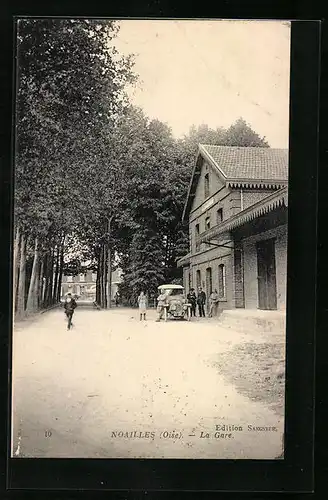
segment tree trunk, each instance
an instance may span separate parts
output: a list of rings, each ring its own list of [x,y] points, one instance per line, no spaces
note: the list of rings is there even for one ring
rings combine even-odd
[[[47,254],[46,260],[45,273],[45,283],[44,298],[43,307],[46,308],[50,306],[51,294],[51,284],[52,264],[52,253],[50,250]]]
[[[102,247],[102,306],[103,308],[107,308],[106,285],[106,247],[104,244]]]
[[[101,245],[99,259],[99,298],[100,300],[99,304],[103,309],[104,304],[103,297],[103,284],[104,280],[103,271],[103,266],[104,262],[103,257],[103,245]]]
[[[37,302],[37,306],[39,310],[42,306],[42,302],[43,282],[43,274],[44,264],[44,260],[42,259],[39,264],[38,284]]]
[[[39,260],[38,240],[36,237],[35,239],[34,256],[32,269],[30,281],[27,300],[26,309],[28,312],[32,312],[36,310],[37,306],[37,271]]]
[[[112,304],[112,258],[110,244],[108,247],[108,270],[107,274],[108,292],[108,308],[111,308]]]
[[[43,264],[42,281],[41,288],[42,286],[41,301],[41,307],[43,308],[45,307],[46,293],[46,285],[47,277],[48,257],[48,253],[45,253],[43,260]]]
[[[60,250],[58,244],[56,247],[56,256],[54,272],[54,281],[52,297],[52,302],[55,303],[59,300],[57,298],[58,296],[58,288],[59,274],[60,254]]]
[[[53,248],[51,251],[50,265],[49,270],[50,279],[49,282],[49,295],[48,306],[54,305],[53,304],[53,291],[54,271],[54,257],[55,251]]]
[[[108,220],[108,238],[107,259],[108,266],[107,279],[107,291],[108,303],[107,301],[108,308],[111,308],[112,304],[112,261],[111,242],[111,238],[110,240],[111,232],[111,223],[113,219],[112,215]]]
[[[97,267],[96,286],[96,301],[98,305],[101,305],[101,299],[100,295],[101,295],[100,291],[101,287],[101,282],[100,278],[101,274],[101,268],[100,270],[101,264],[100,265],[101,259],[101,255],[100,250],[97,255]]]
[[[19,276],[18,290],[17,303],[17,316],[23,316],[25,309],[25,285],[26,263],[26,238],[24,232],[21,237],[20,259]]]
[[[59,270],[59,276],[57,288],[57,302],[60,302],[61,298],[62,277],[63,273],[64,255],[64,236],[61,245],[60,251]]]

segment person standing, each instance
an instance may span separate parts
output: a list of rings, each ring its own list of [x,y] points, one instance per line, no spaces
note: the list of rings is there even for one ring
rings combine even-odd
[[[68,293],[65,300],[64,304],[64,308],[68,323],[67,329],[69,330],[73,326],[72,319],[75,309],[77,306],[76,300],[72,297],[71,293]]]
[[[194,288],[191,288],[189,294],[188,292],[187,297],[188,303],[192,304],[191,305],[191,316],[196,316],[196,305],[197,299],[196,295],[195,290]]]
[[[142,319],[146,320],[147,301],[147,298],[144,292],[142,290],[138,298],[138,302],[140,317],[140,322]]]
[[[114,300],[115,300],[116,307],[118,307],[120,298],[120,295],[118,291],[117,290],[114,296]]]
[[[205,317],[205,311],[206,295],[204,291],[203,291],[201,287],[199,287],[198,291],[197,300],[198,308],[200,317]]]
[[[159,296],[157,298],[157,309],[158,317],[156,321],[159,322],[162,318],[164,313],[165,307],[167,303],[167,297],[165,292],[163,291],[161,291]]]
[[[209,298],[210,308],[209,313],[209,317],[213,317],[213,312],[215,317],[217,314],[217,309],[219,298],[218,294],[216,289],[212,292]]]

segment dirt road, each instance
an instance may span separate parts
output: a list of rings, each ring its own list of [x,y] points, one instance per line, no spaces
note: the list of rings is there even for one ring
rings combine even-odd
[[[109,311],[95,311],[81,308],[76,312],[73,329],[67,332],[63,310],[55,310],[39,316],[36,320],[18,323],[14,331],[13,348],[13,454],[18,457],[163,458],[177,458],[266,459],[275,458],[282,453],[283,419],[262,403],[251,400],[241,394],[219,374],[216,364],[219,355],[242,341],[242,334],[220,328],[215,320],[197,319],[190,322],[174,321],[155,323],[154,312],[149,312],[147,322],[139,322],[138,310],[116,309]]]

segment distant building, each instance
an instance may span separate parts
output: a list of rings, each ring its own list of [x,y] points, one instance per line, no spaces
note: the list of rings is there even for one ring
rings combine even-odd
[[[232,147],[200,145],[182,218],[189,221],[190,252],[178,261],[178,266],[183,267],[184,285],[187,290],[201,286],[209,297],[212,290],[217,289],[220,299],[220,308],[226,309],[239,308],[272,310],[285,308],[286,302],[287,249],[288,163],[288,151],[279,149],[248,147]]]
[[[89,271],[84,272],[76,276],[63,276],[62,281],[61,295],[64,296],[68,293],[79,296],[83,300],[96,300],[96,282],[97,276],[95,272]],[[122,272],[121,269],[116,269],[112,274],[112,285],[111,289],[112,301],[121,281],[121,276]]]

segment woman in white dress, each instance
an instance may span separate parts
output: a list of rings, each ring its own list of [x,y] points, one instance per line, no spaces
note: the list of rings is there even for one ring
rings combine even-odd
[[[146,320],[147,301],[147,298],[143,291],[142,290],[138,298],[138,302],[140,317],[140,322],[142,319]]]

